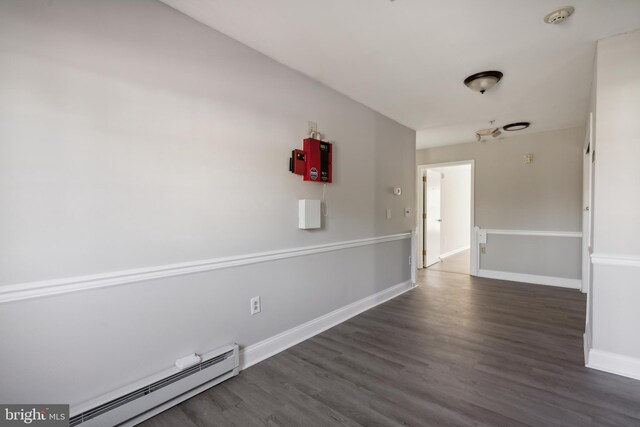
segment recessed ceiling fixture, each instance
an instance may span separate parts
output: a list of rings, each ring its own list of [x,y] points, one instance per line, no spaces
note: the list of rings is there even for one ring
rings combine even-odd
[[[499,71],[484,71],[472,75],[468,77],[464,80],[464,84],[468,87],[473,90],[478,91],[482,94],[487,90],[492,88],[494,86],[500,81],[503,76],[503,73]]]
[[[575,9],[571,6],[568,6],[557,9],[545,16],[544,22],[550,24],[558,24],[563,22],[570,16],[574,13]]]
[[[530,122],[516,122],[504,126],[502,129],[505,131],[517,131],[525,129],[529,127],[530,126]]]

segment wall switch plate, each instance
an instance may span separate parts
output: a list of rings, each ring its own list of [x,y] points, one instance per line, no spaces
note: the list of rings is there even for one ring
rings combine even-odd
[[[482,254],[486,254],[487,250],[486,252],[486,246],[482,245],[481,246],[481,252]]]
[[[261,312],[261,307],[260,298],[261,297],[257,296],[250,299],[250,311],[251,315],[254,315]]]
[[[392,209],[388,208],[386,210],[386,217],[387,219],[391,219],[392,215],[391,210]]]
[[[409,217],[411,214],[411,208],[409,207],[405,207],[404,213],[405,215],[405,217]]]

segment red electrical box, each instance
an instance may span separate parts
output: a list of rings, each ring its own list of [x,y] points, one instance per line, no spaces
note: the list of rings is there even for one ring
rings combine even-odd
[[[305,181],[312,181],[326,183],[332,183],[332,144],[312,138],[308,138],[303,140],[303,150],[293,150],[289,168],[292,173],[302,175]]]

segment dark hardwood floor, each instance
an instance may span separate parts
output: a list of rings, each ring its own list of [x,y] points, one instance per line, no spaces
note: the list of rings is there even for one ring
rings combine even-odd
[[[401,426],[640,426],[640,382],[585,368],[583,362],[584,295],[574,290],[475,278],[459,274],[422,270],[419,274],[419,287],[246,370],[239,375],[147,421],[145,426]]]

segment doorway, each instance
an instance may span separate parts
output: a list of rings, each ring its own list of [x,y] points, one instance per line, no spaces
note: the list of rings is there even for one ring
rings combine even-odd
[[[420,215],[418,215],[419,242],[418,265],[423,268],[462,274],[476,274],[475,255],[475,237],[473,211],[474,175],[474,161],[469,161],[424,165],[419,167],[418,174],[419,179],[418,192]]]

